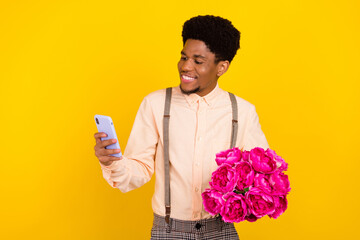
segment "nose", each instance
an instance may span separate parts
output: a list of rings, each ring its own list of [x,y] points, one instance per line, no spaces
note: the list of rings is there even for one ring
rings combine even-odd
[[[191,71],[192,69],[192,65],[190,61],[190,59],[183,61],[182,65],[181,66],[181,70],[185,72]]]

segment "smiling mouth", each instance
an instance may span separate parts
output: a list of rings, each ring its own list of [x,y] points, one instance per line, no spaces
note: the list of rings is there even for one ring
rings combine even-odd
[[[185,75],[181,75],[181,81],[185,83],[189,83],[194,81],[195,79],[196,81],[196,77],[192,77]]]

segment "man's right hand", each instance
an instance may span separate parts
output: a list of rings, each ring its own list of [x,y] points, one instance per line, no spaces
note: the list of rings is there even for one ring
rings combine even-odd
[[[96,144],[94,148],[95,150],[95,155],[99,160],[101,163],[107,166],[111,164],[113,161],[117,161],[122,159],[122,157],[118,157],[110,156],[110,154],[113,154],[120,153],[120,149],[105,149],[106,146],[116,143],[116,139],[110,139],[101,141],[101,138],[107,136],[106,133],[102,132],[98,132],[94,134],[95,141],[96,139]]]

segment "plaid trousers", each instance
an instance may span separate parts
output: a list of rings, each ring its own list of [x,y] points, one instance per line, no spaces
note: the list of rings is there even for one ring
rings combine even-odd
[[[233,223],[225,223],[220,217],[216,218],[206,219],[195,221],[187,221],[175,219],[170,218],[171,226],[171,231],[169,232],[166,231],[167,225],[165,221],[165,217],[154,214],[153,226],[151,230],[151,240],[168,240],[175,239],[198,240],[239,240],[239,237],[237,233]]]

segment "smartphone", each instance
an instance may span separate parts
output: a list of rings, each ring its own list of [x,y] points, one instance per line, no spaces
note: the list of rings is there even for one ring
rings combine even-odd
[[[106,146],[105,149],[120,149],[119,141],[118,140],[113,122],[111,118],[112,117],[100,115],[95,115],[94,117],[96,125],[97,125],[98,132],[105,132],[107,135],[107,137],[100,138],[102,139],[100,140],[116,139],[117,141],[116,143]],[[119,159],[122,155],[121,151],[120,153],[113,154],[109,154],[112,156],[119,157]]]

